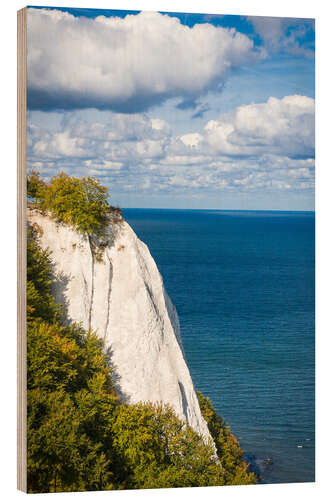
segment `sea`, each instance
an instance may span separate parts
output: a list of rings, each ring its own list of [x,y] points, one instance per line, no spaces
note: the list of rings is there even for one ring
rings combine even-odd
[[[253,470],[260,474],[262,483],[311,482],[315,479],[315,212],[140,209],[123,209],[123,215],[142,241],[146,243],[163,277],[165,287],[178,312],[185,355],[195,387],[210,398],[218,412],[230,426],[232,432],[238,439]]]

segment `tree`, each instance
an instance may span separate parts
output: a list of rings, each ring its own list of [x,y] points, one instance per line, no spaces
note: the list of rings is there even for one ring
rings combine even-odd
[[[103,187],[98,180],[91,177],[87,177],[79,178],[71,177],[64,173],[61,173],[57,176],[53,177],[47,187],[45,194],[45,199],[42,203],[42,209],[50,210],[57,219],[72,226],[82,233],[94,234],[101,235],[106,224],[109,207],[107,199],[108,193],[107,188]]]
[[[50,252],[41,250],[36,240],[36,236],[33,230],[29,230],[27,237],[27,321],[31,320],[35,318],[40,318],[44,320],[52,322],[57,319],[61,319],[61,307],[57,305],[51,293],[52,273],[52,263],[50,257]]]
[[[33,170],[28,174],[27,179],[27,196],[36,202],[38,202],[42,199],[44,198],[44,194],[46,187],[46,185],[44,181],[40,178],[40,174],[37,171]]]
[[[256,484],[255,474],[246,472],[248,467],[243,458],[243,451],[234,435],[230,433],[230,429],[226,424],[223,419],[216,411],[210,399],[204,396],[201,392],[197,391],[198,398],[201,412],[207,424],[216,446],[218,456],[221,464],[225,472],[225,484],[231,485]]]
[[[28,323],[27,373],[28,403],[28,418],[27,425],[28,447],[28,491],[33,492],[99,490],[118,488],[118,482],[113,473],[114,452],[110,430],[115,414],[115,408],[119,403],[114,391],[111,372],[106,357],[101,348],[101,340],[92,332],[85,333],[81,328],[75,325],[69,327],[34,319]]]
[[[197,434],[191,427],[177,417],[173,409],[167,405],[147,403],[139,403],[135,405],[127,405],[123,404],[117,407],[113,428],[115,444],[118,456],[118,462],[121,466],[120,474],[127,488],[159,488],[221,485],[225,484],[223,470],[214,457],[214,451],[212,445],[204,442],[202,437]]]
[[[80,178],[72,177],[63,172],[56,176],[52,177],[51,181],[47,184],[40,180],[38,172],[32,171],[28,178],[28,196],[34,200],[39,209],[46,212],[50,212],[58,221],[71,225],[80,232],[98,236],[102,235],[108,220],[108,216],[113,207],[108,204],[108,192],[107,188],[101,185],[100,181],[92,177],[84,177]]]

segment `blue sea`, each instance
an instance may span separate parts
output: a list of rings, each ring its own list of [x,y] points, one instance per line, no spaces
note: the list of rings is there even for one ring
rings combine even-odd
[[[178,311],[185,354],[196,388],[211,398],[215,407],[228,423],[254,467],[259,466],[263,483],[302,482],[315,481],[315,420],[314,397],[315,375],[314,369],[315,353],[315,217],[313,212],[123,209],[124,216],[140,238],[147,244],[163,277],[166,289]]]

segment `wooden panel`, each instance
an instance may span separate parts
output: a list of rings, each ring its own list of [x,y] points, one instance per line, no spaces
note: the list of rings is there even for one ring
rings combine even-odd
[[[27,406],[26,348],[27,344],[26,337],[26,204],[27,200],[26,195],[26,127],[27,87],[27,22],[26,7],[17,12],[17,99],[17,228],[18,232],[17,263],[17,300],[18,304],[17,311],[17,335],[18,339],[17,358],[17,365],[18,371],[17,382],[18,386],[17,391],[18,396],[17,405],[17,488],[23,491],[27,492],[27,445],[26,430]]]

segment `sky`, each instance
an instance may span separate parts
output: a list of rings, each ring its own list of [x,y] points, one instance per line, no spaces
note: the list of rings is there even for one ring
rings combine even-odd
[[[28,170],[35,169],[47,180],[61,171],[76,176],[96,176],[109,190],[111,203],[122,207],[259,210],[314,210],[315,144],[314,128],[315,106],[315,48],[314,19],[254,17],[204,14],[28,7],[28,145],[27,156]]]

